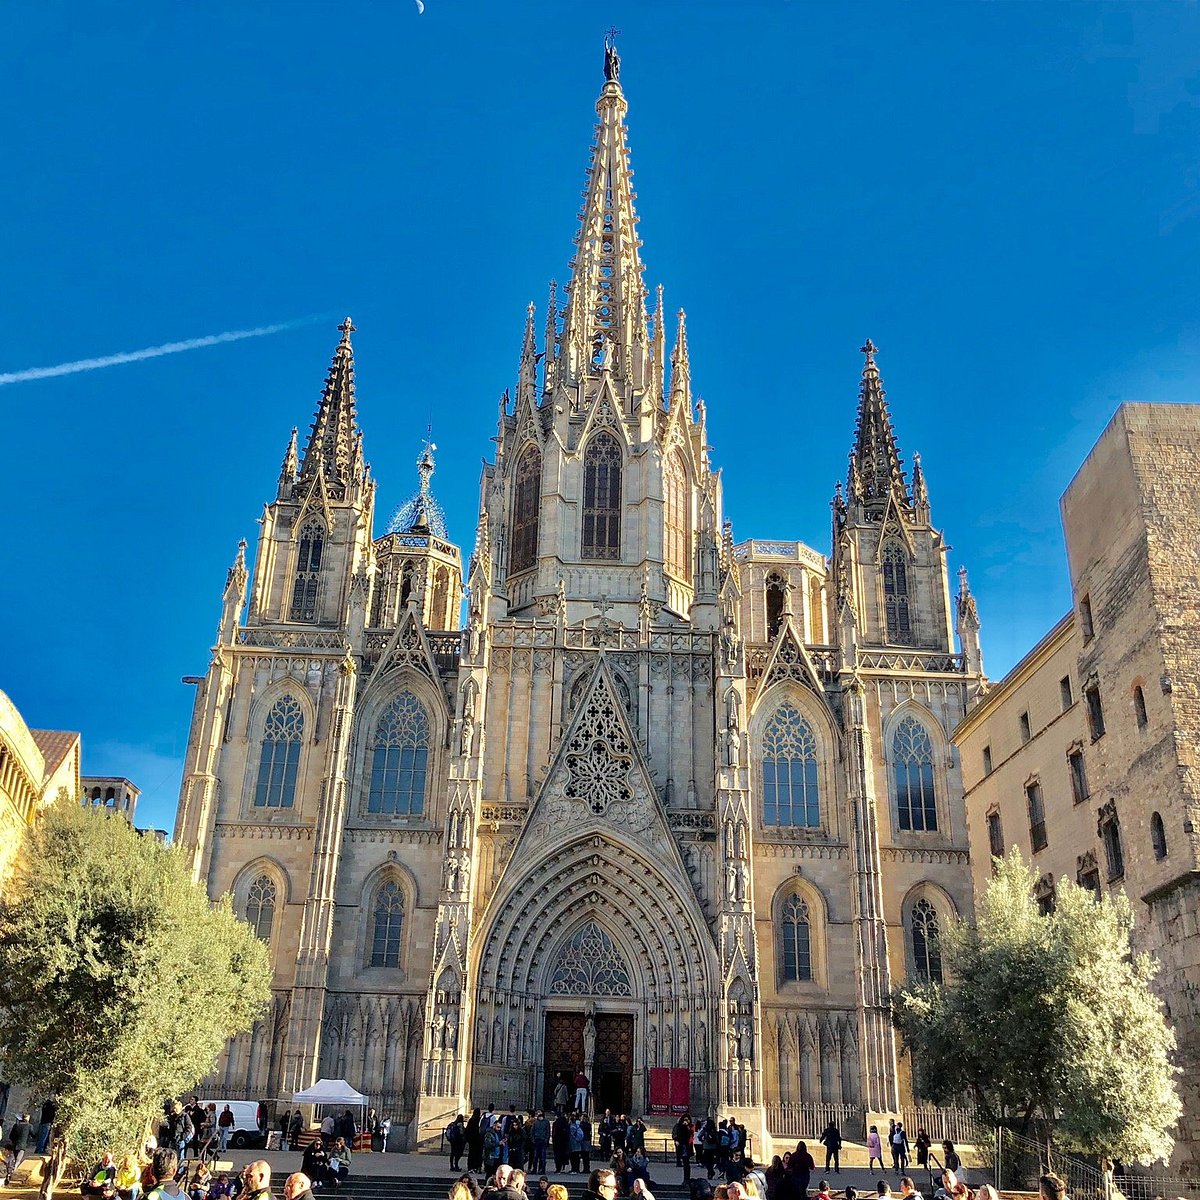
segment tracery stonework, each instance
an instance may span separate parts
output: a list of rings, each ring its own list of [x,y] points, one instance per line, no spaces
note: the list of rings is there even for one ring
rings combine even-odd
[[[850,471],[835,497],[832,555],[778,537],[734,543],[702,403],[695,397],[684,313],[670,333],[662,292],[648,311],[625,128],[626,100],[614,70],[597,100],[599,123],[568,291],[552,290],[541,343],[529,312],[515,389],[505,394],[493,461],[485,464],[462,629],[463,567],[432,492],[433,447],[419,455],[417,491],[379,534],[356,409],[351,321],[344,322],[307,446],[288,445],[251,570],[240,552],[226,580],[218,644],[197,695],[176,835],[213,897],[228,891],[270,944],[278,1000],[267,1020],[229,1048],[218,1070],[226,1094],[285,1095],[327,1075],[347,1078],[403,1131],[438,1137],[442,1113],[471,1103],[540,1104],[592,1016],[597,1060],[631,1111],[645,1111],[653,1069],[687,1067],[693,1109],[736,1113],[761,1140],[772,1104],[811,1101],[894,1111],[907,1088],[889,1025],[889,989],[911,968],[914,913],[921,914],[924,970],[934,961],[929,929],[972,906],[959,774],[946,737],[982,680],[972,599],[950,611],[943,538],[932,524],[924,476],[903,470],[872,344],[866,345]],[[896,779],[910,780],[902,810]]]

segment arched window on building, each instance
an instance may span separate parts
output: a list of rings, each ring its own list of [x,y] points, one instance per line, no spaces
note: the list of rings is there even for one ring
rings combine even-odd
[[[782,982],[792,982],[809,981],[813,978],[812,965],[810,916],[808,904],[799,896],[794,894],[783,903],[780,917],[781,923],[779,931],[779,973]]]
[[[381,886],[375,896],[372,920],[372,935],[369,964],[373,967],[398,968],[400,963],[404,914],[404,899],[400,886],[394,881],[388,881]]]
[[[903,831],[933,832],[937,830],[937,812],[933,762],[933,745],[925,726],[909,713],[899,721],[892,735],[892,752],[898,828]]]
[[[664,470],[664,526],[665,562],[667,571],[679,579],[690,580],[691,572],[689,504],[689,492],[686,468],[680,453],[677,449],[668,455]]]
[[[896,541],[889,541],[884,547],[881,560],[887,642],[898,644],[911,644],[913,640],[911,626],[908,570],[909,562],[905,549]]]
[[[921,898],[913,905],[911,915],[911,944],[915,974],[918,979],[925,982],[941,983],[943,979],[942,963],[940,953],[938,916],[933,906],[927,899]]]
[[[259,939],[270,942],[275,914],[277,894],[276,887],[270,876],[263,874],[253,880],[248,891],[245,912],[245,919]]]
[[[514,476],[510,562],[510,574],[521,572],[535,565],[537,559],[540,510],[540,489],[542,469],[541,454],[535,444],[530,444],[520,455]]]
[[[767,637],[769,641],[774,641],[783,622],[787,581],[777,572],[771,572],[765,579],[765,602]]]
[[[423,815],[427,776],[429,741],[429,720],[425,709],[412,693],[405,691],[390,702],[378,719],[372,746],[371,781],[368,805],[368,813],[407,816]]]
[[[292,695],[283,695],[272,706],[265,722],[261,746],[259,766],[253,803],[255,807],[276,808],[291,808],[294,804],[300,754],[304,725],[303,711],[298,701]]]
[[[1139,729],[1144,729],[1148,723],[1148,713],[1143,689],[1140,684],[1133,687],[1133,699],[1136,724]]]
[[[818,765],[816,740],[811,727],[796,708],[786,703],[776,711],[765,729],[762,740],[763,820],[765,825],[817,828],[821,823]]]
[[[1151,817],[1150,826],[1152,845],[1155,859],[1160,861],[1166,857],[1168,850],[1164,824],[1161,815],[1157,812],[1153,812]]]
[[[622,457],[619,445],[612,435],[601,431],[589,441],[584,458],[584,485],[582,558],[593,560],[615,560],[620,558],[620,529],[622,514]]]
[[[325,532],[323,525],[314,518],[306,522],[299,535],[299,544],[290,613],[290,620],[297,622],[315,622],[318,614],[318,598]]]

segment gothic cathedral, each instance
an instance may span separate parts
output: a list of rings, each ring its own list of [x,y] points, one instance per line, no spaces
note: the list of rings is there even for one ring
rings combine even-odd
[[[905,977],[941,977],[938,925],[973,908],[960,768],[948,736],[983,680],[975,603],[963,581],[952,600],[943,537],[935,528],[919,457],[905,475],[872,346],[867,342],[848,479],[833,498],[831,556],[794,541],[734,540],[691,371],[683,312],[668,356],[662,289],[648,314],[617,55],[610,46],[571,281],[560,304],[552,285],[541,351],[530,306],[515,393],[501,402],[494,461],[484,466],[475,544],[466,575],[431,489],[432,447],[419,459],[420,488],[377,537],[371,479],[356,418],[352,326],[347,319],[302,456],[294,431],[249,571],[243,545],[227,577],[217,644],[197,693],[175,834],[213,897],[227,893],[272,949],[275,1002],[257,1027],[228,1046],[215,1082],[224,1096],[284,1097],[324,1076],[345,1078],[391,1116],[410,1145],[439,1135],[448,1115],[471,1104],[542,1105],[562,1070],[588,1069],[597,1106],[645,1113],[657,1067],[685,1086],[692,1111],[738,1115],[760,1139],[789,1104],[834,1103],[864,1113],[896,1112],[907,1090],[889,1019],[889,989]]]

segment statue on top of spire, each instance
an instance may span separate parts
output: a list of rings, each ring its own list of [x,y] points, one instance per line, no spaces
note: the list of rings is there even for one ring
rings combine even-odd
[[[610,27],[605,36],[605,49],[604,72],[606,82],[619,83],[620,60],[615,43],[615,39],[619,31]]]

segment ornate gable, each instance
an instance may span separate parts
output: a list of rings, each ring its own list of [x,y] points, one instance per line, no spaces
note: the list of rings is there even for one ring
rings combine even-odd
[[[678,876],[687,879],[640,749],[606,659],[602,652],[591,679],[579,702],[536,799],[513,857],[519,859],[522,851],[560,838],[571,839],[592,828],[625,835],[653,848],[665,862],[675,862]]]
[[[824,699],[824,691],[815,668],[796,629],[793,618],[789,615],[784,621],[767,662],[757,694],[762,694],[773,684],[787,679],[803,684]]]
[[[372,676],[372,683],[392,672],[406,667],[424,675],[438,686],[438,694],[442,693],[441,682],[425,632],[411,604],[404,614],[395,632],[381,654]]]

